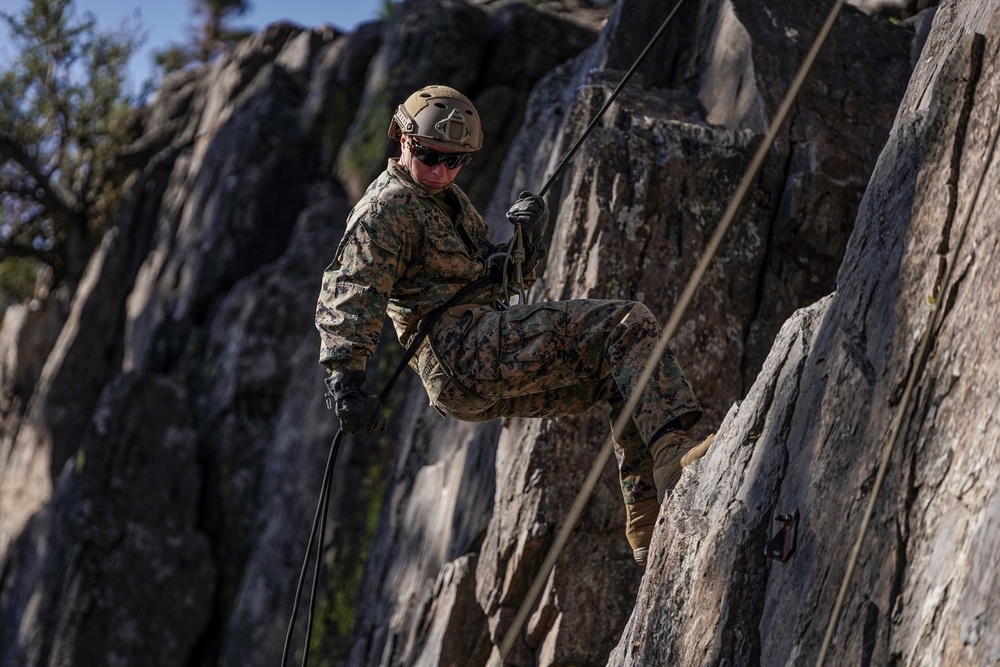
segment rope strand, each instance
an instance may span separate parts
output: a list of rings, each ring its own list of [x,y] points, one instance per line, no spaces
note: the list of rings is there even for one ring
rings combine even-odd
[[[621,81],[612,92],[608,99],[595,115],[593,119],[565,156],[561,160],[545,181],[538,194],[540,196],[544,196],[560,172],[564,169],[586,139],[594,129],[607,110],[618,96],[621,91],[637,70],[639,66],[665,31],[685,0],[678,0],[673,8],[654,35],[623,77]]]
[[[309,618],[303,649],[303,667],[307,664],[313,621],[314,610],[319,578],[323,541],[327,520],[327,511],[333,471],[342,438],[343,433],[339,428],[330,448],[321,486],[320,495],[305,552],[294,596],[293,606],[287,630],[282,654],[281,667],[286,667],[303,587],[314,543],[318,535],[316,566],[310,595]]]
[[[501,283],[499,292],[500,298],[509,308],[510,304],[510,296],[511,270],[513,270],[513,285],[521,299],[521,303],[524,303],[525,285],[523,275],[523,265],[526,258],[526,251],[524,245],[522,224],[515,224],[515,231],[508,245],[508,249],[504,256],[501,271]]]

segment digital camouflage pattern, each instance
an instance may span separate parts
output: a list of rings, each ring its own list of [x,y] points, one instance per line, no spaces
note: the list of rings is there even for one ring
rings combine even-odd
[[[611,424],[616,421],[658,340],[660,329],[652,313],[641,303],[630,301],[575,300],[515,306],[503,311],[477,305],[452,308],[419,354],[418,369],[433,404],[445,413],[466,421],[481,421],[503,416],[544,417],[584,413],[605,400],[611,405]],[[701,409],[672,352],[668,349],[640,398],[632,419],[614,440],[624,499],[627,504],[657,495],[652,475],[653,463],[647,444],[661,427],[675,421],[680,429],[690,428],[701,418]]]
[[[432,404],[443,413],[467,421],[483,421],[504,416],[537,417],[578,414],[608,400],[613,424],[658,341],[660,330],[651,312],[640,303],[627,301],[577,300],[523,305],[500,310],[487,303],[470,303],[449,309],[415,355],[410,365],[419,373]],[[401,344],[408,345],[422,318],[466,285],[484,274],[486,259],[493,250],[485,223],[456,185],[449,186],[454,202],[454,223],[440,203],[410,179],[406,172],[391,160],[388,169],[374,182],[352,213],[334,262],[326,270],[315,319],[322,338],[320,361],[332,370],[362,369],[375,349],[385,312],[392,318]],[[648,442],[661,427],[675,420],[681,429],[691,428],[701,417],[701,409],[671,351],[666,352],[624,433],[616,434],[615,445],[625,502],[630,504],[656,495]]]
[[[320,363],[332,370],[362,370],[376,348],[386,313],[393,321],[400,343],[406,347],[417,331],[419,321],[466,285],[484,274],[487,258],[493,249],[485,223],[461,189],[454,185],[447,188],[454,211],[454,222],[440,202],[411,179],[395,160],[390,160],[387,169],[369,187],[350,215],[344,236],[337,250],[334,262],[325,270],[316,313],[316,324],[321,336]]]

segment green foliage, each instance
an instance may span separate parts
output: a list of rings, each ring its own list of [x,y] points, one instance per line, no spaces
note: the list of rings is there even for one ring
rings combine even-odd
[[[191,53],[182,46],[177,44],[172,44],[168,48],[154,52],[154,59],[157,66],[163,74],[169,74],[181,70],[194,60]]]
[[[381,6],[378,13],[378,18],[384,20],[390,18],[395,10],[402,4],[402,0],[382,0]]]
[[[318,596],[310,652],[311,662],[318,667],[335,667],[348,658],[351,646],[349,641],[356,622],[359,601],[363,593],[361,589],[365,569],[381,510],[388,470],[374,457],[362,480],[357,480],[358,508],[362,513],[356,516],[350,539],[337,544],[328,555],[324,565],[325,585],[322,594]]]
[[[33,294],[40,266],[37,260],[21,257],[12,257],[5,260],[0,261],[0,309],[4,309],[9,305],[23,302],[30,298]]]
[[[100,31],[92,14],[76,17],[72,0],[28,0],[19,14],[0,13],[0,20],[6,21],[17,55],[14,62],[0,70],[0,259],[17,256],[36,258],[54,267],[57,277],[78,278],[117,201],[118,189],[111,179],[115,156],[129,137],[128,123],[134,103],[125,90],[127,62],[143,39],[126,21],[117,31]]]

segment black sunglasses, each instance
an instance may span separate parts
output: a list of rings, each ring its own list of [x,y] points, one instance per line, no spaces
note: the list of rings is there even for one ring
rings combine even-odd
[[[448,169],[454,169],[466,163],[471,159],[473,154],[471,152],[461,153],[443,153],[421,145],[411,138],[410,142],[414,156],[427,166],[432,167],[442,162]]]

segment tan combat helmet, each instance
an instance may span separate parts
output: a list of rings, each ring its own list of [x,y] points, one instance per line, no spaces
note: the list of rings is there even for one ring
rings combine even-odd
[[[462,152],[478,151],[481,147],[483,138],[480,119],[477,111],[468,98],[453,88],[441,85],[431,85],[412,93],[403,104],[398,106],[393,116],[388,132],[389,138],[398,139],[401,133],[435,142]]]

